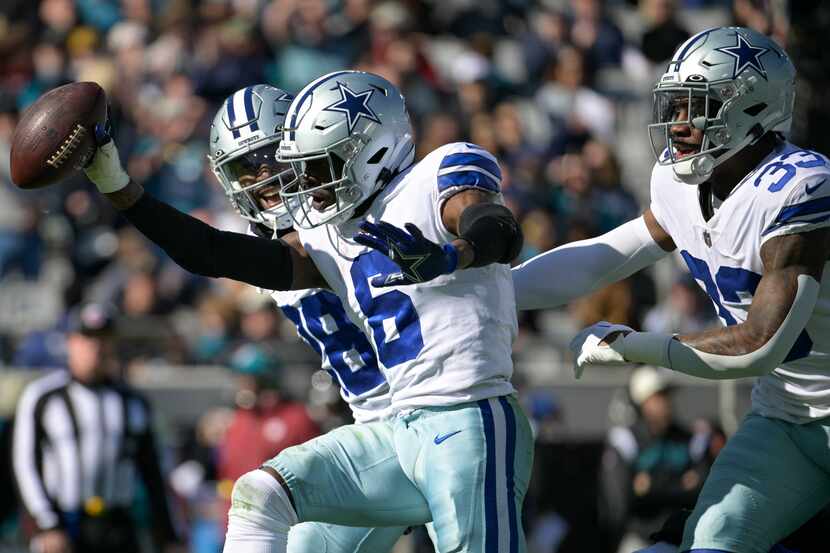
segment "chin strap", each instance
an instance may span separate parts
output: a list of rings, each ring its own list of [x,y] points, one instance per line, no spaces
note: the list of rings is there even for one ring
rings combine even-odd
[[[756,124],[742,141],[732,148],[716,151],[717,156],[709,153],[698,156],[672,164],[674,172],[678,179],[687,184],[694,185],[699,185],[708,180],[715,168],[728,160],[746,147],[759,141],[765,135],[761,126]]]
[[[699,185],[707,181],[710,177],[715,166],[715,158],[710,154],[705,154],[701,156],[686,160],[682,160],[672,165],[675,176],[684,183],[692,185]]]

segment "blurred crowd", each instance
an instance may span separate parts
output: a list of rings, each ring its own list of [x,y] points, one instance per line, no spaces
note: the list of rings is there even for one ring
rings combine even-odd
[[[323,431],[349,419],[335,405],[337,396],[310,350],[305,349],[267,296],[250,287],[227,281],[211,281],[185,273],[124,222],[81,176],[46,189],[22,192],[10,185],[8,151],[19,113],[46,91],[71,81],[96,81],[107,91],[120,152],[129,174],[155,196],[222,229],[245,230],[209,169],[206,157],[209,122],[224,98],[243,86],[264,82],[295,92],[318,75],[337,69],[355,68],[379,73],[401,87],[415,126],[419,158],[446,142],[469,140],[493,152],[501,162],[506,202],[520,219],[526,241],[522,261],[559,244],[600,234],[638,215],[647,204],[652,155],[644,130],[651,113],[651,87],[678,44],[704,28],[734,22],[764,31],[795,53],[796,66],[808,77],[799,83],[801,117],[794,130],[819,151],[826,145],[806,120],[827,118],[827,111],[816,107],[828,63],[811,38],[829,18],[818,1],[796,13],[783,0],[325,0],[4,0],[0,5],[0,366],[39,368],[64,366],[66,312],[80,302],[93,301],[118,306],[121,334],[118,356],[131,378],[148,365],[221,365],[244,375],[267,375],[311,406],[312,424]],[[557,312],[522,314],[522,348],[553,340],[573,329],[604,319],[650,330],[691,331],[717,323],[697,285],[671,266],[656,273],[636,275]],[[196,494],[206,465],[217,471],[212,451],[234,420],[230,411],[212,411],[199,422],[178,461],[200,460],[178,472],[181,491]]]
[[[120,152],[130,175],[160,199],[225,229],[243,229],[206,164],[207,136],[211,117],[226,96],[246,85],[265,81],[294,92],[320,74],[348,66],[381,74],[402,88],[416,128],[419,157],[447,142],[467,139],[495,153],[502,165],[505,197],[522,222],[526,243],[523,259],[562,243],[602,233],[639,214],[647,198],[649,157],[644,131],[650,109],[650,86],[676,46],[702,27],[736,20],[787,36],[784,5],[757,7],[748,0],[734,4],[700,1],[644,0],[634,3],[588,0],[434,1],[306,0],[7,0],[0,9],[0,151],[7,152],[17,115],[46,91],[67,82],[89,80],[100,83],[108,93]],[[4,286],[0,296],[0,361],[17,366],[43,366],[55,362],[60,349],[39,333],[55,327],[68,308],[83,300],[117,304],[131,327],[130,360],[181,363],[228,362],[238,347],[294,337],[282,331],[282,320],[250,288],[202,280],[182,272],[120,220],[81,177],[41,191],[21,193],[8,185],[8,155],[3,155],[0,170],[0,277]],[[654,303],[653,281],[642,278],[615,286],[573,306],[569,315],[578,327],[604,318],[639,325]],[[522,322],[531,334],[545,331],[535,315]],[[666,324],[673,321],[670,313],[649,318]],[[670,305],[668,311],[693,307]]]

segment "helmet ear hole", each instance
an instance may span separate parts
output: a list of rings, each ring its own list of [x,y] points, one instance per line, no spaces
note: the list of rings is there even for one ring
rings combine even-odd
[[[371,164],[373,165],[379,163],[386,153],[388,149],[387,147],[381,147],[367,162],[367,164]]]
[[[756,116],[764,110],[767,106],[767,104],[762,102],[762,103],[755,104],[745,109],[744,108],[744,113],[752,117]]]
[[[331,161],[331,167],[333,174],[333,178],[337,179],[341,178],[343,173],[343,169],[345,165],[345,160],[336,153],[331,151],[330,155]]]

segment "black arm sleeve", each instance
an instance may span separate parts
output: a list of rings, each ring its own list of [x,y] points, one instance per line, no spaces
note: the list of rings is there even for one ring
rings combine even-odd
[[[461,214],[459,224],[459,237],[472,244],[475,254],[471,267],[480,267],[494,263],[509,263],[520,253],[523,243],[523,237],[521,229],[510,210],[504,206],[491,203],[479,203],[467,207]]]
[[[160,247],[181,267],[193,273],[210,277],[225,277],[271,290],[284,290],[290,288],[292,280],[292,261],[289,247],[281,241],[218,230],[156,199],[145,192],[135,204],[121,213],[143,234]]]

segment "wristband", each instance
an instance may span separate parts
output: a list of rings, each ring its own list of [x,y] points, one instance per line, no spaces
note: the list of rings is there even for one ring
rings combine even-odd
[[[445,253],[447,261],[447,269],[446,274],[450,274],[454,272],[458,267],[458,251],[456,247],[451,243],[447,243],[442,246],[442,248]]]
[[[674,336],[665,334],[652,332],[631,332],[623,337],[620,342],[621,353],[626,361],[653,365],[670,368],[668,351]]]

